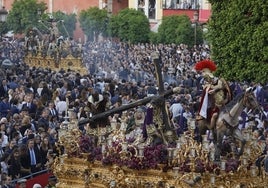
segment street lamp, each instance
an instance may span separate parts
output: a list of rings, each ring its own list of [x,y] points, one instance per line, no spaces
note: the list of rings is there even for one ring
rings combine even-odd
[[[4,8],[6,7],[2,7],[2,9],[0,9],[0,22],[6,22],[7,17],[8,13],[8,11]]]
[[[1,31],[0,35],[1,34],[0,36],[1,38],[0,38],[2,42],[2,35],[2,34],[5,30],[4,23],[6,22],[7,18],[8,12],[5,8],[4,5],[1,10],[0,8],[0,20],[1,28],[0,33]]]
[[[199,12],[197,11],[195,11],[193,15],[193,20],[195,24],[194,37],[194,43],[196,46],[197,40],[197,24],[199,20]]]
[[[40,18],[42,14],[42,11],[39,7],[37,10],[37,14],[39,18]]]

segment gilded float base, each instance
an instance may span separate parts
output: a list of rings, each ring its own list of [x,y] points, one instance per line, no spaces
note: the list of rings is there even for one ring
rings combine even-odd
[[[242,168],[235,172],[231,172],[229,173],[223,172],[218,175],[209,173],[198,173],[192,172],[181,174],[172,170],[165,172],[164,173],[161,165],[159,166],[159,170],[135,170],[124,167],[120,167],[115,165],[109,166],[104,166],[98,161],[91,163],[83,158],[69,158],[65,156],[57,158],[53,167],[53,172],[58,178],[57,188],[106,188],[110,187],[119,188],[157,188],[161,187],[166,188],[187,188],[196,187],[219,188],[237,188],[246,185],[247,188],[268,188],[268,175],[264,173],[259,176],[252,176],[248,170]]]
[[[66,71],[71,70],[77,72],[78,72],[82,75],[84,75],[88,74],[88,70],[82,62],[82,58],[80,57],[76,58],[71,55],[66,56],[68,57],[62,58],[61,58],[57,60],[51,57],[42,57],[41,54],[34,55],[28,54],[29,55],[25,56],[24,61],[28,66],[33,67],[42,68],[46,69],[49,68],[54,71],[64,70]]]

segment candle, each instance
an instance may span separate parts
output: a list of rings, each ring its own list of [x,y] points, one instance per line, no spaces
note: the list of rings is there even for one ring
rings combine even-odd
[[[181,144],[180,140],[177,140],[177,143],[176,148],[179,149],[181,148]]]
[[[256,167],[257,166],[253,165],[250,167],[251,175],[252,177],[256,177],[257,176],[256,171]]]
[[[109,136],[107,139],[107,144],[108,146],[112,146],[112,140]]]
[[[215,176],[216,175],[212,174],[210,176],[210,183],[214,185],[215,183]]]
[[[101,149],[102,153],[105,153],[106,151],[106,144],[104,143],[102,143],[102,148]]]
[[[193,157],[195,157],[195,148],[191,148],[190,151],[190,155]]]
[[[211,150],[210,155],[210,160],[213,161],[214,161],[215,157],[215,151]]]
[[[68,113],[69,105],[69,100],[67,96],[66,98],[66,105],[65,116],[68,117]]]
[[[128,144],[126,143],[128,142],[123,142],[122,145],[122,151],[127,151]]]
[[[202,135],[202,141],[203,143],[208,141],[208,135]]]
[[[247,156],[243,156],[242,160],[242,164],[245,165],[249,164],[248,163],[247,158]]]
[[[173,167],[173,173],[175,178],[178,177],[179,171],[179,167]]]
[[[173,152],[173,158],[175,158],[176,157],[178,153],[178,149],[176,147]]]
[[[247,148],[246,147],[245,152],[247,155],[251,155],[251,148]]]
[[[222,171],[225,171],[226,167],[226,161],[225,160],[221,160],[220,166]]]
[[[181,135],[180,140],[181,143],[186,143],[185,135]]]
[[[173,148],[167,148],[168,152],[168,157],[171,158],[172,158],[173,154],[172,155],[173,151]]]
[[[246,141],[249,141],[250,139],[250,134],[248,130],[244,130],[244,137]]]
[[[138,149],[138,157],[143,157],[144,155],[144,147],[143,146],[139,146]]]
[[[116,130],[117,122],[116,121],[112,121],[111,124],[112,130],[115,131]]]
[[[60,163],[63,164],[64,164],[64,158],[60,157]]]
[[[204,141],[203,144],[203,149],[206,151],[210,150],[209,149],[209,141]]]
[[[215,160],[215,147],[213,143],[211,143],[209,147],[210,149],[210,160],[213,161]]]

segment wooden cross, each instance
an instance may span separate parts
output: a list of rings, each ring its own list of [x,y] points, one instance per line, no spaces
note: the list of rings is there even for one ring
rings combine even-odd
[[[160,64],[160,60],[158,52],[153,52],[151,55],[152,60],[154,64],[157,83],[159,90],[159,95],[154,96],[146,97],[143,99],[133,102],[129,104],[125,105],[97,114],[93,115],[91,118],[87,118],[79,121],[79,125],[81,125],[96,121],[97,120],[104,118],[106,118],[111,115],[114,114],[133,108],[150,103],[155,104],[156,108],[160,108],[162,113],[163,125],[158,125],[163,138],[165,137],[163,132],[170,131],[174,132],[173,136],[177,135],[174,130],[171,126],[168,110],[165,102],[165,98],[175,93],[181,92],[179,87],[169,90],[164,91],[164,86],[162,77],[162,73]]]

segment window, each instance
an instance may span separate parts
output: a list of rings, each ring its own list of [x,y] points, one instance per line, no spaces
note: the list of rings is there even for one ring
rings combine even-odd
[[[156,1],[154,0],[149,0],[149,8],[148,12],[149,16],[148,15],[149,19],[155,19],[155,14],[156,10],[155,9]]]
[[[138,0],[138,10],[142,10],[140,11],[144,12],[145,6],[145,0]]]
[[[199,0],[163,0],[163,9],[198,9],[199,7]]]
[[[142,11],[149,19],[156,19],[156,0],[138,0],[138,10]]]

